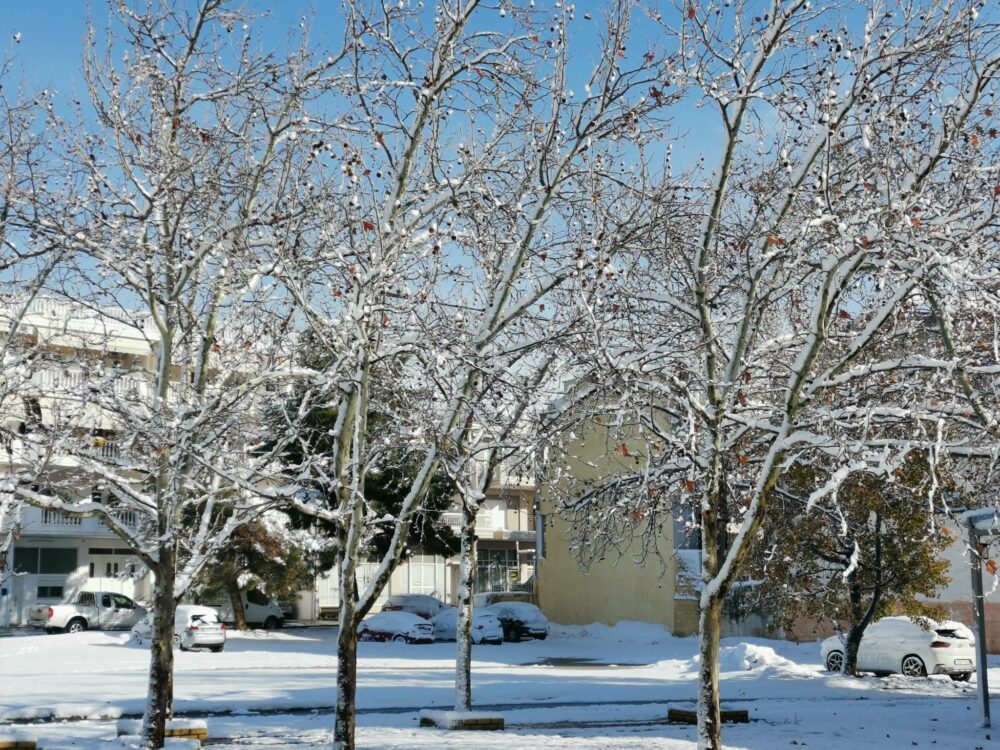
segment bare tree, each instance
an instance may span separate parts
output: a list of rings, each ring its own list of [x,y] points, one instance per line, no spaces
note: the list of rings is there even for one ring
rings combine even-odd
[[[68,187],[56,168],[46,130],[53,122],[50,93],[44,90],[31,94],[12,82],[15,60],[0,61],[0,220],[0,360],[3,370],[0,379],[0,411],[5,417],[0,424],[0,442],[4,454],[0,475],[0,583],[12,573],[7,563],[8,550],[20,527],[20,507],[13,490],[15,461],[20,445],[19,429],[24,423],[24,404],[21,398],[23,384],[31,379],[36,366],[22,328],[24,319],[31,316],[36,297],[62,258],[61,247],[46,229],[49,213],[57,209]]]
[[[708,14],[692,4],[679,9],[680,78],[690,83],[721,135],[718,153],[673,181],[673,192],[691,205],[689,221],[673,215],[663,243],[637,249],[614,285],[615,304],[592,310],[595,322],[590,375],[573,394],[580,401],[569,417],[600,411],[607,424],[608,452],[632,463],[605,481],[582,485],[563,505],[578,527],[581,553],[592,559],[619,548],[630,537],[651,552],[683,509],[701,532],[699,747],[721,748],[718,679],[719,620],[722,603],[764,518],[764,506],[784,468],[817,452],[841,464],[810,502],[830,498],[850,471],[890,472],[912,448],[933,443],[925,402],[927,356],[899,356],[925,346],[916,310],[927,305],[919,290],[926,279],[944,273],[960,240],[974,235],[992,213],[993,194],[981,187],[984,139],[973,128],[989,108],[990,89],[997,67],[995,29],[965,3],[946,3],[929,10],[881,3],[870,6],[863,24],[839,19],[828,9],[795,0],[761,9],[746,3]],[[975,174],[968,189],[961,168]]]
[[[289,381],[294,343],[293,300],[272,279],[278,256],[294,250],[313,229],[315,194],[308,175],[316,168],[317,149],[307,136],[310,106],[324,90],[326,74],[344,54],[318,57],[306,45],[283,56],[259,53],[250,18],[227,9],[221,0],[203,0],[194,10],[156,2],[137,10],[127,3],[114,3],[106,33],[90,29],[83,66],[94,116],[61,127],[59,147],[78,189],[47,228],[74,252],[71,264],[46,285],[48,295],[60,301],[80,377],[62,382],[38,429],[26,436],[34,458],[25,475],[46,478],[40,490],[22,481],[16,492],[32,504],[77,516],[97,516],[134,550],[155,577],[155,624],[143,735],[147,748],[161,748],[172,699],[174,610],[202,567],[233,534],[275,502],[265,488],[283,441],[261,449],[261,412]],[[99,484],[106,501],[79,500],[81,485]],[[60,469],[67,456],[76,470]],[[131,349],[114,346],[126,339]]]
[[[578,94],[569,89],[567,31],[573,8],[561,8],[554,20],[527,6],[506,7],[501,15],[473,1],[444,3],[433,17],[401,8],[351,6],[349,22],[356,39],[350,79],[342,84],[352,112],[339,116],[333,150],[340,162],[342,200],[330,208],[326,237],[307,255],[285,263],[287,283],[308,314],[312,335],[331,355],[310,396],[314,403],[333,403],[338,416],[333,453],[310,468],[339,486],[336,506],[300,501],[299,509],[333,521],[339,530],[340,627],[335,746],[353,749],[357,627],[402,558],[409,526],[443,460],[454,469],[469,457],[468,433],[475,420],[475,401],[508,365],[516,381],[520,350],[541,350],[537,327],[518,328],[527,319],[543,320],[561,302],[557,293],[597,261],[603,236],[589,205],[601,203],[601,191],[635,194],[631,174],[620,158],[642,146],[664,97],[647,94],[661,82],[663,65],[651,54],[630,64],[623,53],[631,6],[614,5],[592,75]],[[367,420],[372,413],[391,414],[395,439],[418,450],[419,468],[394,523],[392,542],[363,591],[355,588],[360,545],[372,517],[366,503],[365,478],[385,457],[385,438],[373,436]],[[372,384],[388,371],[408,380],[426,398],[418,403],[374,395]],[[586,237],[596,249],[578,250],[577,241]]]

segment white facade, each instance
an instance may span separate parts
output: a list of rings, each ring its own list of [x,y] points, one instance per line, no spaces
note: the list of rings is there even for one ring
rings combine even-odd
[[[29,507],[22,511],[19,537],[12,545],[10,567],[14,574],[2,585],[7,593],[0,592],[0,627],[26,625],[28,611],[33,604],[56,604],[74,597],[80,591],[109,591],[121,593],[139,601],[148,600],[151,595],[151,578],[143,565],[119,539],[94,518],[70,518],[57,513]]]
[[[18,335],[26,345],[42,355],[29,371],[21,372],[20,365],[3,374],[6,380],[16,383],[18,398],[7,400],[2,417],[9,439],[3,459],[4,468],[20,469],[34,462],[27,441],[18,438],[34,422],[45,426],[60,417],[79,427],[81,447],[105,455],[114,453],[113,424],[107,415],[80,400],[99,372],[109,387],[126,397],[149,387],[145,373],[151,369],[157,341],[156,329],[142,321],[122,321],[123,310],[104,312],[63,301],[41,298],[34,300],[19,323]],[[150,597],[150,577],[141,563],[116,536],[96,518],[74,518],[28,506],[21,509],[17,518],[6,519],[14,539],[7,554],[5,579],[0,586],[0,627],[26,624],[28,608],[37,603],[60,603],[82,590],[119,592],[139,601]],[[78,462],[67,456],[53,456],[46,461],[50,470],[70,479],[79,498],[101,499],[95,478],[81,471]],[[9,322],[22,305],[16,300],[8,306],[0,306],[0,335],[11,328]],[[122,510],[120,520],[127,525],[136,522],[128,512]]]

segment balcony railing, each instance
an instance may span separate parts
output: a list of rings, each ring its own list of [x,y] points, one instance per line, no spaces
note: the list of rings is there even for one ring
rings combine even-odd
[[[42,523],[47,526],[76,527],[82,525],[82,518],[65,515],[55,510],[43,509],[42,516]]]
[[[92,379],[87,373],[75,368],[59,368],[49,367],[32,372],[31,381],[44,395],[66,395],[70,396],[80,394]],[[145,398],[149,390],[149,383],[146,379],[133,375],[122,375],[109,382],[113,391],[119,397],[138,399]]]
[[[483,511],[476,514],[476,524],[477,530],[487,531],[502,530],[504,523],[498,522],[493,513],[487,511]],[[463,514],[458,512],[446,512],[441,515],[442,520],[448,525],[455,529],[461,529],[463,521]]]

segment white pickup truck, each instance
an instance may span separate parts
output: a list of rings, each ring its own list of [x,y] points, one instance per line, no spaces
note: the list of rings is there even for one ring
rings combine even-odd
[[[129,629],[145,615],[147,610],[122,594],[110,592],[92,592],[84,591],[78,593],[73,602],[54,605],[36,605],[30,608],[28,622],[30,626],[43,628],[49,633],[60,632],[76,633],[89,629]]]

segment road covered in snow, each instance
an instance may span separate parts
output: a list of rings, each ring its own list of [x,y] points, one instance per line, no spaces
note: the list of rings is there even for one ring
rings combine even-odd
[[[474,698],[477,708],[503,711],[509,729],[505,733],[477,734],[473,746],[485,750],[509,748],[514,734],[521,748],[693,748],[694,728],[665,724],[666,706],[694,707],[697,665],[695,639],[674,638],[657,626],[624,623],[618,626],[556,627],[548,640],[474,647]],[[948,678],[847,678],[822,671],[817,645],[758,639],[726,638],[722,654],[724,707],[747,708],[753,721],[749,725],[726,727],[726,746],[757,749],[800,746],[816,748],[913,747],[977,748],[991,743],[980,724],[974,684],[952,683]],[[210,736],[218,739],[214,747],[318,748],[330,743],[335,674],[335,631],[329,628],[231,634],[224,653],[177,652],[174,709],[183,716],[209,715]],[[126,633],[87,632],[73,635],[0,637],[0,723],[10,722],[43,740],[92,750],[114,735],[114,718],[141,713],[146,686],[147,650],[128,643]],[[363,642],[359,656],[359,748],[469,748],[469,734],[417,728],[417,712],[424,708],[449,708],[453,699],[454,643],[417,646]],[[1000,667],[990,673],[1000,688]]]

